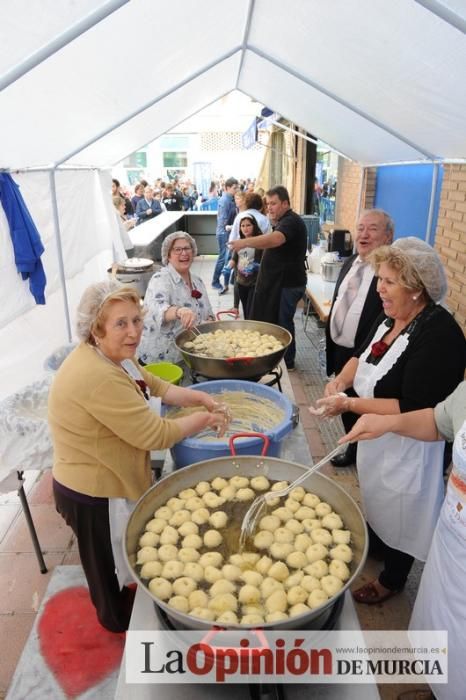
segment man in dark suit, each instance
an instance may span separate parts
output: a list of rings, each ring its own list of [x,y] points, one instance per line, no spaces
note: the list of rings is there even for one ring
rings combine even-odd
[[[352,356],[355,349],[366,339],[373,324],[382,310],[382,304],[376,289],[377,282],[372,268],[367,259],[370,253],[379,246],[392,244],[395,225],[390,216],[381,209],[364,210],[359,219],[356,230],[355,243],[357,253],[345,261],[336,284],[333,300],[326,328],[326,347],[327,375],[338,374],[346,363]],[[342,467],[355,463],[356,455],[356,444],[349,444],[346,451],[331,460],[333,466]],[[351,430],[359,416],[352,413],[343,413],[342,418],[346,433]]]
[[[137,220],[136,225],[138,225],[157,216],[162,213],[162,208],[160,202],[154,198],[153,188],[148,185],[144,189],[144,197],[137,202],[136,212]]]

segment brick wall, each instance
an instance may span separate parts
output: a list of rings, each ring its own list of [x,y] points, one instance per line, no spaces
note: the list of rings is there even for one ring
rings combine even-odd
[[[329,226],[331,227],[344,228],[354,232],[358,218],[359,208],[359,199],[361,195],[361,208],[364,209],[374,208],[376,181],[376,168],[366,168],[365,170],[359,165],[353,162],[340,157],[338,171],[335,223]],[[361,178],[362,180],[362,194],[361,191]]]
[[[445,265],[447,271],[449,287],[447,301],[448,306],[454,313],[456,320],[466,333],[466,165],[445,165],[440,204],[436,233],[435,245]]]

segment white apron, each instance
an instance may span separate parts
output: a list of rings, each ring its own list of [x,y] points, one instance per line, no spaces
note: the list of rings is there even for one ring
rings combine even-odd
[[[466,696],[466,526],[466,482],[464,478],[466,471],[466,420],[455,438],[453,449],[453,471],[448,483],[447,492],[422,577],[410,624],[410,630],[448,630],[448,667],[449,681],[447,685],[433,685],[433,691],[438,700],[463,700]]]
[[[123,538],[124,530],[129,518],[135,507],[137,501],[133,501],[123,498],[108,498],[110,531],[112,550],[115,563],[115,571],[121,588],[134,580],[126,563],[123,552]],[[125,360],[121,364],[125,371],[135,380],[143,380],[142,376],[135,365],[130,360]],[[150,397],[148,403],[151,410],[160,416],[161,399],[157,397]]]
[[[379,438],[358,443],[357,466],[364,509],[367,521],[376,533],[388,546],[408,554],[422,561],[426,559],[440,510],[444,494],[442,470],[443,464],[444,442],[423,442],[389,433]],[[369,364],[365,361],[370,352],[370,345],[361,356],[354,381],[354,388],[358,395],[365,398],[373,398],[374,385],[388,372],[408,346],[409,338],[406,333],[396,338],[377,365]],[[380,340],[387,330],[387,326],[382,322],[374,336],[373,342]]]

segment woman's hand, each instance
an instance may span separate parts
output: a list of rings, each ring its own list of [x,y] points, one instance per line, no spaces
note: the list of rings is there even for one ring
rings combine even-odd
[[[317,408],[309,407],[309,412],[313,415],[322,418],[327,418],[337,416],[349,410],[349,405],[350,399],[345,394],[339,393],[317,400],[316,402]]]
[[[338,444],[343,444],[351,442],[374,439],[379,437],[389,431],[387,416],[372,414],[365,414],[358,419],[351,431],[341,438],[339,439]]]
[[[333,378],[335,379],[329,381],[326,385],[324,389],[324,397],[327,397],[344,392],[347,387],[345,386],[343,381],[337,377]]]
[[[178,307],[176,313],[176,317],[181,323],[184,329],[188,329],[195,325],[196,317],[195,313],[190,309],[186,307]]]

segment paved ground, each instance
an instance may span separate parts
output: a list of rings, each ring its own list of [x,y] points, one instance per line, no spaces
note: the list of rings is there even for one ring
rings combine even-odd
[[[46,575],[40,573],[24,518],[16,494],[0,495],[0,589],[2,593],[0,601],[0,637],[2,644],[0,671],[0,699],[4,698],[15,668],[31,629],[40,603],[54,567],[61,564],[80,564],[74,536],[54,510],[51,488],[51,475],[48,471],[41,474],[28,472],[29,502],[49,571]],[[314,461],[322,457],[332,449],[342,431],[340,420],[319,422],[308,413],[307,407],[323,394],[324,379],[319,366],[319,344],[323,331],[312,315],[304,333],[303,309],[299,308],[296,315],[297,355],[297,371],[289,375],[296,401],[300,408],[301,419]],[[357,606],[362,629],[406,629],[419,580],[420,567],[416,566],[411,575],[409,584],[403,593],[381,606]],[[204,277],[215,312],[230,308],[233,301],[232,291],[221,297],[209,287],[214,259],[207,257],[196,260],[196,271]],[[352,468],[334,470],[329,464],[323,470],[340,484],[359,502],[359,494],[356,471]],[[394,700],[402,688],[388,685],[380,688],[382,700]],[[361,580],[370,581],[377,573],[379,564],[369,559]]]

